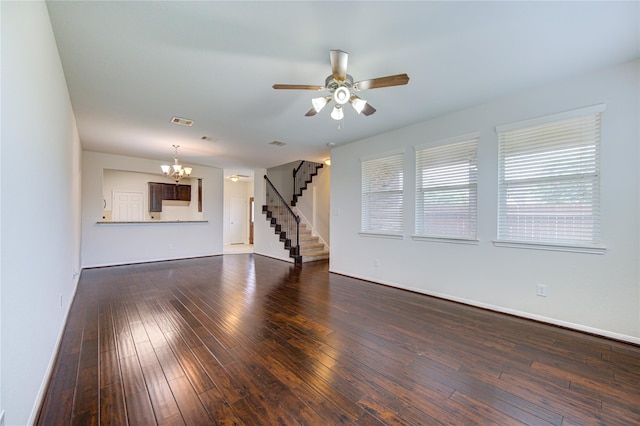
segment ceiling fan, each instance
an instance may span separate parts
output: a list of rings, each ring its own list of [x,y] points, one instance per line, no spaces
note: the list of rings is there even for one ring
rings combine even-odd
[[[330,95],[312,99],[312,107],[305,115],[309,117],[315,115],[333,100],[335,104],[330,116],[335,120],[340,120],[345,116],[342,107],[347,103],[351,104],[357,113],[368,116],[376,112],[376,109],[352,92],[407,84],[409,80],[408,74],[399,74],[354,82],[352,76],[347,73],[348,53],[340,50],[330,50],[330,59],[332,74],[326,78],[324,86],[283,84],[273,84],[274,89],[312,90],[319,91],[325,90],[329,91]]]

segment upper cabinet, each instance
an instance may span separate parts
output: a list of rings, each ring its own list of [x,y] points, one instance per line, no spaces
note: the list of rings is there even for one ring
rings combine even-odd
[[[162,201],[164,200],[191,201],[191,185],[181,185],[162,183],[149,182],[149,212],[162,212]]]

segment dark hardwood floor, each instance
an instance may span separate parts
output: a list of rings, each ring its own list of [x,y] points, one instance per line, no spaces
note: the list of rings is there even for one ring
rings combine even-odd
[[[257,255],[234,255],[84,270],[65,330],[59,354],[37,424],[46,425],[90,424],[134,425],[327,425],[342,424],[375,425],[487,424],[506,425],[640,425],[640,347],[596,337],[329,273],[326,261],[297,266]]]

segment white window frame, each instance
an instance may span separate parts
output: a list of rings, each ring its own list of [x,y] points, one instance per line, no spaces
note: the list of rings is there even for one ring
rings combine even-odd
[[[477,176],[478,170],[477,153],[480,133],[471,133],[415,147],[416,155],[416,194],[414,240],[473,244],[477,244]],[[425,209],[429,210],[432,216],[441,216],[425,224]]]
[[[601,142],[600,119],[605,108],[603,104],[496,127],[499,143],[498,222],[498,235],[493,245],[500,247],[511,247],[602,254],[606,249],[600,245],[600,150]],[[548,172],[552,169],[556,171],[553,175]]]
[[[368,157],[361,159],[361,226],[360,235],[403,239],[404,195],[404,151],[400,150]]]

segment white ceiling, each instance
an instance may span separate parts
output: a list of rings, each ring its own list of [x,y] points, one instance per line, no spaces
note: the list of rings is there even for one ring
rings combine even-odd
[[[48,1],[48,7],[84,149],[160,160],[159,164],[173,158],[173,144],[180,145],[179,156],[182,164],[224,167],[226,176],[234,173],[252,175],[252,168],[267,168],[302,159],[320,161],[329,156],[328,143],[340,145],[485,102],[546,83],[640,57],[639,2],[615,2],[366,2],[177,1],[107,2]],[[330,107],[313,117],[304,117],[318,91],[272,90],[273,83],[322,85],[331,71],[328,57],[331,48],[349,52],[348,72],[355,81],[401,73],[410,75],[409,85],[359,92],[378,112],[366,118],[347,108],[342,130],[329,116]],[[195,120],[193,127],[178,126],[169,122],[174,115]],[[275,140],[287,143],[283,148],[268,144]],[[202,136],[213,137],[214,141],[201,140]]]

